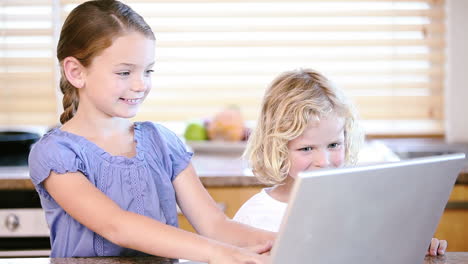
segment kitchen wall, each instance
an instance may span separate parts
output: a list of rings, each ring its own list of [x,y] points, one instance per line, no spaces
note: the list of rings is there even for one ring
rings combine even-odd
[[[445,136],[447,141],[451,143],[458,142],[468,142],[468,71],[467,67],[468,57],[468,33],[466,35],[468,23],[468,1],[464,0],[448,0],[447,3],[447,52],[446,85],[445,100],[446,132]]]

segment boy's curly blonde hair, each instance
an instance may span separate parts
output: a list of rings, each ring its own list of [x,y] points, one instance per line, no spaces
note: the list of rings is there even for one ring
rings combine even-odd
[[[287,143],[303,133],[310,120],[319,120],[333,112],[338,116],[344,118],[345,122],[344,128],[345,138],[345,165],[351,165],[356,163],[358,150],[363,140],[363,135],[358,127],[356,112],[353,106],[339,89],[335,88],[326,77],[314,70],[308,69],[300,69],[283,73],[273,81],[267,90],[263,99],[261,110],[255,129],[249,138],[244,155],[248,160],[255,176],[262,182],[266,184],[281,184],[289,173],[290,165],[288,158],[288,150]]]

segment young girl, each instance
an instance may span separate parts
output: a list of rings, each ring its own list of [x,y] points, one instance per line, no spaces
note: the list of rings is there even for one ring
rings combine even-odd
[[[50,131],[32,148],[29,161],[31,178],[40,196],[50,229],[52,251],[51,257],[128,256],[151,254],[172,258],[181,258],[214,263],[266,263],[269,258],[260,254],[270,250],[274,234],[231,221],[220,211],[201,184],[190,163],[191,155],[175,134],[163,127],[149,122],[132,123],[128,118],[134,117],[151,88],[151,74],[154,63],[154,52],[155,38],[151,29],[140,16],[127,6],[115,0],[88,1],[75,8],[70,14],[63,25],[57,50],[57,55],[62,71],[60,86],[64,95],[63,100],[64,112],[59,119],[63,125]],[[178,229],[176,202],[200,235]]]
[[[280,223],[285,212],[294,180],[300,171],[339,167],[356,164],[358,150],[363,140],[363,135],[357,125],[355,110],[342,93],[331,84],[329,80],[316,71],[304,69],[284,73],[274,80],[264,97],[256,128],[250,137],[244,154],[249,161],[255,176],[264,183],[273,185],[273,187],[264,189],[246,202],[235,215],[234,220],[259,228],[275,232],[279,230]],[[431,243],[430,254],[435,255],[444,253],[447,245],[446,241],[433,239]]]

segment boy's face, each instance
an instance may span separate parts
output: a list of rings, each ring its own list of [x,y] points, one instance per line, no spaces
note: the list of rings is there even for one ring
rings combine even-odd
[[[344,166],[345,158],[344,119],[333,114],[332,114],[318,121],[310,121],[302,135],[292,140],[288,143],[289,156],[288,157],[291,164],[289,176],[296,178],[299,172],[319,169],[324,168],[332,168]]]
[[[131,32],[115,39],[110,47],[107,48],[100,54],[93,59],[91,64],[86,70],[86,85],[80,92],[80,107],[85,106],[90,111],[99,112],[105,115],[117,117],[129,118],[135,116],[140,105],[146,97],[151,88],[151,74],[154,63],[154,40],[149,39],[139,32]]]

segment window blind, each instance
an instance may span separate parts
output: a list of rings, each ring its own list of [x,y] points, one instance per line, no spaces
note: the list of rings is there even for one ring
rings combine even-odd
[[[53,43],[52,8],[51,1],[38,0],[34,1],[2,0],[0,4],[0,125],[51,124],[56,121],[56,107],[54,85],[54,68]]]
[[[156,63],[152,90],[135,120],[176,121],[208,118],[229,105],[237,105],[246,120],[256,120],[264,89],[280,72],[298,68],[313,68],[323,73],[344,90],[356,105],[367,133],[375,135],[443,135],[444,40],[444,0],[398,1],[320,1],[240,0],[234,1],[216,0],[126,0],[128,4],[145,18],[156,34]],[[10,103],[15,107],[2,107],[2,120],[18,122],[32,120],[52,121],[45,116],[56,116],[53,77],[56,66],[49,57],[7,57],[2,57],[2,68],[12,71],[17,66],[28,65],[28,74],[2,72],[2,88],[12,99],[17,96],[22,98],[21,104]],[[20,34],[45,37],[49,42],[36,45],[29,43],[20,45],[2,44],[2,51],[40,47],[52,54],[50,44],[55,42],[50,14],[21,15],[17,17],[2,11],[2,21],[14,20],[44,21],[44,28],[9,29],[2,26],[2,38]],[[70,10],[83,1],[75,0],[53,0],[57,8],[48,8],[49,12],[58,12],[62,22]],[[42,119],[36,118],[24,109],[34,104],[38,108],[34,115],[43,115]],[[30,87],[32,82],[36,88],[26,94],[20,93],[21,87]],[[3,113],[5,108],[20,116],[8,118]],[[46,6],[49,1],[37,1]],[[24,2],[11,0],[6,3]],[[4,86],[5,79],[11,80]]]

